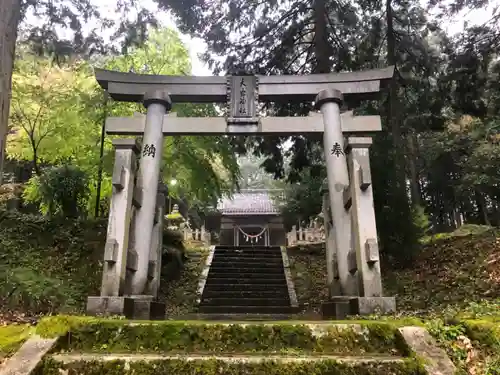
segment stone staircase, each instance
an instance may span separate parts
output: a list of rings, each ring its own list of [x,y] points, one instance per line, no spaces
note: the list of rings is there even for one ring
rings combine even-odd
[[[119,320],[61,316],[42,319],[35,332],[0,370],[0,375],[52,375],[59,374],[82,375],[157,375],[162,374],[245,375],[262,374],[271,375],[294,374],[333,375],[454,375],[455,368],[443,350],[439,348],[425,329],[421,327],[399,327],[395,324],[378,322],[366,322],[362,324],[334,324],[326,322],[317,324],[296,321],[280,322],[211,323],[198,321],[135,322]]]
[[[241,315],[257,319],[261,318],[284,319],[294,312],[290,300],[281,251],[280,247],[233,247],[219,246],[215,249],[199,307],[199,313],[209,315],[207,318],[220,316],[225,319],[229,315]]]

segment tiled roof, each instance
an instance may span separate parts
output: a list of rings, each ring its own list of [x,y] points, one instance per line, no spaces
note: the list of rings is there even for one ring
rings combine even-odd
[[[250,214],[255,215],[274,215],[279,214],[279,210],[269,193],[269,191],[263,190],[244,190],[239,193],[235,193],[232,198],[225,198],[220,201],[217,208],[222,214],[231,215],[246,215]]]

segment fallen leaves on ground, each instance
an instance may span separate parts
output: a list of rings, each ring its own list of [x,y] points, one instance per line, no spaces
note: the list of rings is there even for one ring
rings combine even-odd
[[[445,239],[431,243],[423,247],[412,267],[404,270],[392,270],[386,266],[382,271],[384,276],[387,295],[395,295],[397,299],[398,309],[408,311],[426,311],[433,310],[438,311],[452,305],[464,305],[472,301],[478,301],[484,299],[492,299],[500,297],[500,244],[493,231],[482,235],[459,236]]]

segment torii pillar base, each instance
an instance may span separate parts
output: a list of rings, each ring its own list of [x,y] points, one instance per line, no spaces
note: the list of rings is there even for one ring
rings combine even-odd
[[[370,297],[348,296],[336,296],[323,303],[321,307],[322,319],[335,319],[340,320],[345,319],[349,316],[354,316],[356,315],[363,316],[375,314],[380,314],[384,315],[396,312],[396,304],[395,297]]]
[[[380,314],[384,315],[396,312],[396,304],[395,297],[390,297],[384,296],[382,297],[358,297],[351,299],[350,303],[350,307],[351,315],[365,315]]]
[[[87,298],[87,314],[92,315],[109,316],[118,315],[123,316],[128,319],[135,320],[165,320],[165,303],[154,301],[153,296],[145,295],[141,295],[139,296],[92,296]]]

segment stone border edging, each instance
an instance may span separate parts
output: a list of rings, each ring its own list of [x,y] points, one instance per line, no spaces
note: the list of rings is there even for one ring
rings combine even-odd
[[[200,277],[200,280],[198,284],[198,296],[197,303],[199,304],[201,301],[202,296],[210,268],[215,251],[216,247],[215,245],[211,246],[210,247],[210,252],[205,261],[205,265]]]
[[[285,246],[280,246],[284,270],[287,286],[291,307],[297,310],[299,306],[297,297],[291,272],[289,259],[287,254],[287,250]]]
[[[399,328],[399,331],[407,345],[416,355],[424,360],[424,366],[427,371],[428,375],[454,375],[456,371],[456,367],[443,349],[439,347],[434,339],[425,328],[416,326],[408,326]]]
[[[334,360],[340,363],[357,363],[361,364],[377,362],[382,363],[393,363],[402,362],[405,358],[393,356],[368,356],[364,357],[356,356],[324,355],[313,355],[307,356],[301,355],[297,356],[285,355],[222,355],[198,355],[194,354],[172,355],[150,354],[77,354],[65,353],[63,354],[56,354],[51,357],[55,360],[64,363],[69,363],[81,361],[112,361],[121,360],[127,362],[143,362],[165,360],[183,360],[187,361],[206,360],[220,360],[226,362],[256,363],[263,362],[279,361],[284,363],[305,362],[315,362],[327,360]]]

